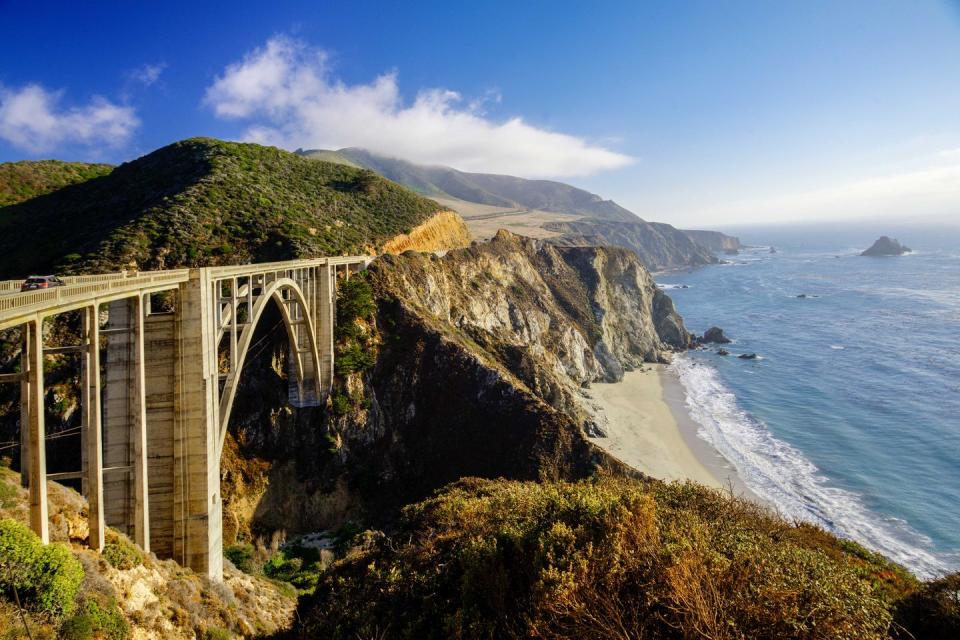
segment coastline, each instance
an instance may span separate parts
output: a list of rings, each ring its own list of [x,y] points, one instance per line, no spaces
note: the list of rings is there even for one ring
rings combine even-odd
[[[685,405],[685,392],[677,376],[659,363],[626,373],[620,383],[592,383],[585,404],[605,433],[606,437],[590,437],[591,441],[622,462],[649,476],[668,481],[692,480],[713,488],[731,492],[736,496],[756,501],[761,500],[748,489],[731,464],[706,442],[697,436],[698,426],[689,415]]]

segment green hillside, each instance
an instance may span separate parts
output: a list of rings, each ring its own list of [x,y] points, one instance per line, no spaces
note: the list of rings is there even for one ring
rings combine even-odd
[[[610,200],[603,200],[597,195],[564,183],[546,180],[531,180],[505,175],[470,173],[443,166],[426,166],[356,148],[347,148],[336,151],[311,150],[299,152],[304,156],[323,160],[335,156],[353,164],[364,167],[426,196],[456,199],[487,205],[539,210],[598,218],[610,221],[636,222],[638,218],[632,213]]]
[[[108,174],[114,168],[110,165],[50,160],[42,161],[24,161],[5,163],[0,163],[0,207],[11,205],[75,184]]]
[[[101,177],[0,209],[0,278],[12,278],[39,271],[72,272],[106,270],[127,266],[150,269],[288,259],[296,257],[359,252],[412,228],[442,207],[368,171],[339,164],[310,160],[276,148],[198,138],[175,143],[121,166]]]

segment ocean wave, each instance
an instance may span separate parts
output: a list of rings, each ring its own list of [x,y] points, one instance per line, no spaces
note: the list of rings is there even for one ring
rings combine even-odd
[[[715,368],[688,355],[676,357],[670,368],[677,374],[686,393],[686,404],[692,418],[699,426],[698,435],[710,444],[733,465],[747,486],[761,498],[776,506],[785,518],[811,521],[838,535],[855,540],[886,555],[924,577],[938,576],[950,570],[960,559],[941,557],[929,550],[933,542],[901,520],[881,517],[870,510],[856,493],[830,485],[828,478],[797,448],[776,438],[764,423],[742,409],[733,393],[722,382]]]

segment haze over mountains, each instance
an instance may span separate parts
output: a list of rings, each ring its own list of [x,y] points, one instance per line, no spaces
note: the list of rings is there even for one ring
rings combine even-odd
[[[532,180],[506,175],[464,172],[450,167],[421,165],[358,148],[345,148],[338,150],[297,150],[298,154],[315,159],[365,168],[452,208],[464,217],[473,235],[480,239],[490,238],[500,228],[570,246],[624,246],[634,251],[649,269],[658,270],[707,264],[718,262],[714,252],[735,251],[740,248],[739,240],[718,232],[682,231],[668,224],[648,222],[613,201],[568,184],[547,180]]]
[[[311,150],[297,152],[308,157],[353,165],[366,168],[431,198],[452,199],[497,207],[522,208],[588,216],[609,220],[636,222],[639,217],[610,200],[604,200],[599,196],[567,184],[546,180],[531,180],[505,175],[463,172],[450,167],[420,165],[357,148],[346,148],[337,151]]]

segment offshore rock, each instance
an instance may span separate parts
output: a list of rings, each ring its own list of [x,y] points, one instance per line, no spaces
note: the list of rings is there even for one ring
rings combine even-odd
[[[900,244],[898,240],[889,238],[888,236],[881,236],[872,246],[860,254],[862,256],[897,256],[912,252],[910,248]]]
[[[728,344],[732,341],[726,336],[721,328],[715,326],[709,328],[704,334],[700,341],[705,344],[709,343],[722,344]]]

